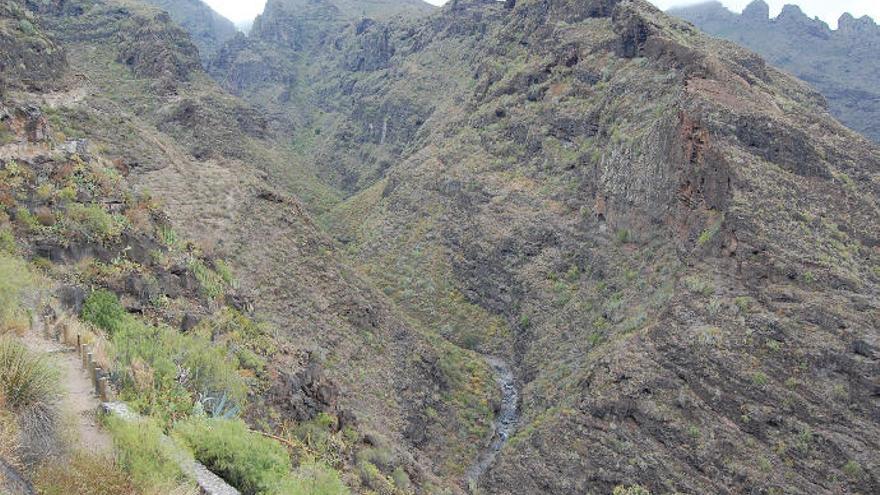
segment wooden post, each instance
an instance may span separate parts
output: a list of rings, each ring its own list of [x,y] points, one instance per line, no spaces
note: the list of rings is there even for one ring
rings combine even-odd
[[[108,387],[108,379],[106,376],[102,376],[99,381],[99,397],[102,402],[109,402]]]
[[[76,350],[79,354],[81,351],[81,336],[78,332],[77,336],[76,345]]]
[[[96,366],[94,374],[94,383],[95,395],[100,396],[100,382],[103,377],[103,372],[101,368]]]
[[[91,380],[93,383],[95,379],[94,377],[95,365],[92,351],[87,354],[87,365],[86,369],[89,374]]]
[[[88,349],[89,345],[83,345],[82,348],[82,369],[84,370],[88,370],[88,355],[89,357]]]

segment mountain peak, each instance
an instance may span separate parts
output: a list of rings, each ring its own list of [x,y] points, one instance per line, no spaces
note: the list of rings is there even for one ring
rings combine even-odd
[[[784,5],[780,14],[778,18],[790,18],[807,17],[806,15],[798,5],[791,4]]]
[[[858,18],[847,12],[842,15],[838,22],[838,28],[841,33],[851,34],[872,33],[880,34],[880,26],[870,17],[866,15]]]
[[[769,5],[763,0],[754,0],[742,11],[742,17],[749,20],[769,21],[770,13]]]

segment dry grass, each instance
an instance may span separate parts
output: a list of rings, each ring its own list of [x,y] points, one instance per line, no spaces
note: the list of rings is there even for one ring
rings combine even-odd
[[[52,408],[59,398],[58,381],[58,373],[48,362],[44,357],[32,353],[21,343],[10,337],[0,337],[0,395],[4,396],[6,407],[14,413],[20,413],[26,410],[37,408]]]
[[[15,464],[19,448],[18,435],[18,429],[16,419],[12,414],[4,410],[3,405],[3,397],[0,395],[0,457],[8,462]]]
[[[57,452],[59,445],[57,436],[59,391],[58,386],[58,373],[44,357],[32,353],[16,340],[10,337],[0,337],[0,395],[4,396],[5,408],[16,416],[21,439],[26,441],[19,448],[20,458],[28,465]]]
[[[110,344],[103,333],[91,325],[82,321],[78,318],[72,315],[64,314],[58,321],[53,333],[57,332],[62,340],[69,346],[75,346],[79,335],[81,344],[90,346],[90,350],[96,363],[104,370],[111,370],[113,361],[110,356]]]
[[[132,495],[141,493],[135,486],[129,475],[122,470],[112,458],[82,453],[76,453],[64,462],[48,462],[41,466],[37,471],[34,482],[37,491],[42,495]]]

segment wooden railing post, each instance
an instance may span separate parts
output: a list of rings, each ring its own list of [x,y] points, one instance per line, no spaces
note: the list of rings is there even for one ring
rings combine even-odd
[[[102,402],[109,402],[108,389],[108,379],[106,376],[102,376],[99,381],[99,385],[98,390],[99,397]]]
[[[82,351],[81,355],[82,359],[82,369],[87,371],[88,367],[88,345],[83,345],[82,347]]]
[[[94,374],[94,380],[93,384],[96,396],[100,396],[100,381],[103,376],[103,372],[102,368],[96,366]]]

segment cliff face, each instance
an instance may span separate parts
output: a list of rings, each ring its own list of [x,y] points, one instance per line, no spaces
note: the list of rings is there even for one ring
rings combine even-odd
[[[880,94],[877,89],[876,81],[880,71],[880,64],[876,55],[880,42],[880,27],[869,17],[855,18],[847,13],[840,18],[838,29],[833,30],[825,23],[817,19],[810,19],[797,6],[786,6],[777,18],[770,18],[768,5],[762,0],[756,0],[740,15],[732,13],[717,2],[672,9],[669,13],[689,21],[707,33],[732,41],[755,51],[774,65],[789,71],[821,92],[828,100],[832,113],[846,125],[876,141],[880,140]]]

